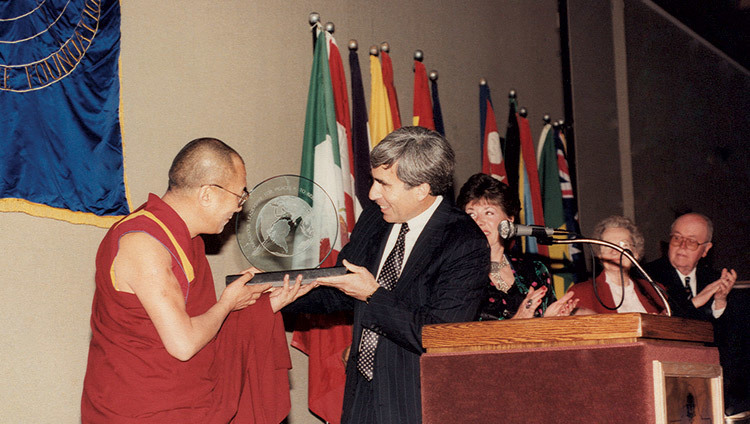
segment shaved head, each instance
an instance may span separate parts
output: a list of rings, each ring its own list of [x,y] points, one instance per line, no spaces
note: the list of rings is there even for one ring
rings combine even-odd
[[[206,184],[221,184],[228,180],[236,172],[235,165],[235,159],[244,164],[241,157],[236,151],[220,140],[212,138],[200,138],[192,141],[182,148],[175,158],[169,170],[169,182],[168,191],[178,191],[184,189],[199,187]]]

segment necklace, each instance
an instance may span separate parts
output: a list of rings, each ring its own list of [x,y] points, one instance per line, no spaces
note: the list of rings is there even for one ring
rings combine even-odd
[[[503,255],[500,262],[492,261],[491,264],[490,275],[493,285],[499,290],[505,293],[509,290],[512,285],[513,285],[514,281],[508,282],[504,281],[501,275],[501,270],[509,265],[507,257]]]

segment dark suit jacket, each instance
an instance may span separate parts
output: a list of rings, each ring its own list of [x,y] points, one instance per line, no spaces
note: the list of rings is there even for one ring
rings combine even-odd
[[[672,266],[667,257],[663,257],[645,265],[644,268],[654,281],[661,283],[666,289],[673,316],[709,321],[714,321],[713,314],[711,307],[713,302],[712,299],[700,308],[695,308],[691,301],[687,299],[685,289],[676,269]],[[707,267],[703,267],[699,264],[696,270],[696,293],[698,293],[711,283],[720,277],[720,274]]]
[[[746,364],[750,363],[750,325],[747,319],[750,314],[750,291],[734,289],[729,293],[726,310],[718,319],[714,319],[711,308],[712,300],[700,308],[695,308],[690,301],[686,300],[683,285],[676,271],[667,258],[662,258],[646,265],[645,268],[653,279],[662,283],[669,289],[668,293],[674,316],[698,319],[712,322],[714,326],[714,343],[718,349],[724,377],[724,396],[725,412],[730,415],[742,411],[750,410],[750,367]],[[721,273],[699,264],[696,270],[697,289],[698,293],[709,284],[721,277]]]
[[[424,351],[421,341],[421,330],[425,324],[472,321],[475,317],[482,297],[490,260],[490,250],[485,236],[470,217],[444,200],[437,208],[420,235],[393,290],[378,289],[367,303],[356,300],[336,290],[323,287],[314,290],[284,309],[291,312],[325,313],[346,309],[354,309],[352,348],[348,363],[342,422],[356,424],[368,422],[404,424],[421,422],[420,356]],[[378,207],[371,207],[362,213],[353,231],[350,241],[339,254],[338,261],[346,259],[352,263],[367,267],[372,274],[376,274],[392,224],[385,222]],[[358,349],[363,328],[368,328],[380,334],[374,365],[374,379],[368,383],[356,369]],[[364,392],[371,393],[373,408],[365,408]]]

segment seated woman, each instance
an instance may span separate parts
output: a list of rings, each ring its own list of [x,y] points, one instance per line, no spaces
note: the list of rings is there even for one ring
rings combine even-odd
[[[491,249],[491,266],[484,299],[479,314],[479,320],[500,320],[504,319],[570,315],[576,304],[572,299],[572,294],[566,295],[557,302],[553,292],[550,275],[545,265],[540,262],[510,255],[508,251],[509,244],[500,238],[498,226],[503,219],[513,221],[520,210],[520,204],[511,193],[507,185],[486,174],[479,173],[471,176],[461,189],[456,204],[470,215],[487,236]]]
[[[657,293],[646,280],[635,277],[635,273],[631,274],[632,264],[627,258],[614,249],[605,246],[593,245],[594,253],[604,270],[595,279],[573,285],[567,292],[574,293],[579,300],[577,314],[581,312],[586,313],[619,313],[634,312],[660,314],[664,308]],[[609,242],[631,251],[634,257],[638,259],[642,256],[644,248],[644,238],[635,225],[630,219],[620,216],[610,216],[597,224],[594,230],[594,238]]]

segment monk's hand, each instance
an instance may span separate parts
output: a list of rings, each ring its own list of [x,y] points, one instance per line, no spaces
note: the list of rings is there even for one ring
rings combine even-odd
[[[243,274],[226,287],[221,296],[219,302],[227,305],[233,311],[240,310],[255,303],[262,294],[271,288],[271,284],[255,284],[245,285],[255,275],[250,272],[243,272]]]
[[[252,279],[254,275],[264,272],[264,271],[254,266],[250,266],[252,267],[246,269],[241,272],[243,274],[249,274],[251,279]]]
[[[289,281],[289,275],[287,274],[284,278],[284,283],[282,287],[273,287],[270,291],[270,301],[273,312],[277,312],[300,297],[308,293],[313,288],[317,286],[315,283],[302,285],[303,275],[297,275],[294,285],[290,286]]]
[[[317,280],[320,285],[325,286],[333,287],[354,298],[361,301],[366,301],[380,287],[371,273],[366,268],[352,264],[346,260],[343,260],[343,265],[348,269],[349,273],[340,276],[322,277]]]

